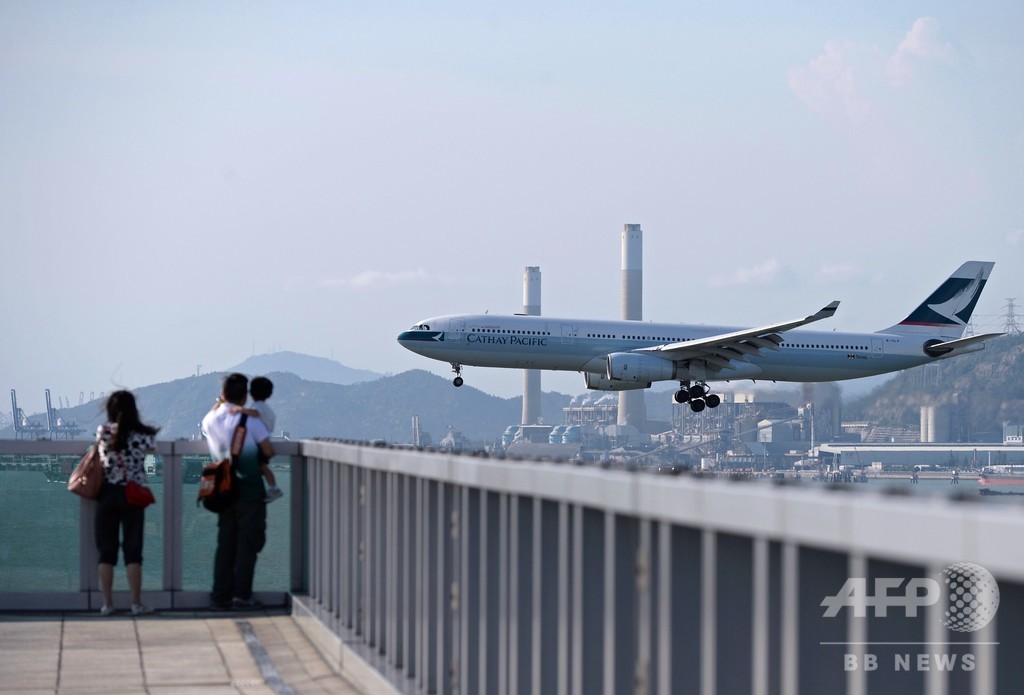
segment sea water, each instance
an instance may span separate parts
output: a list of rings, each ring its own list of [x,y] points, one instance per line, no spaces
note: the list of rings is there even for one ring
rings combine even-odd
[[[49,482],[43,472],[38,470],[0,470],[0,592],[75,592],[80,590],[79,569],[80,547],[79,542],[80,498],[67,492],[66,482]],[[196,484],[185,483],[183,493],[182,545],[183,551],[183,590],[206,591],[210,590],[217,531],[215,515],[194,504]],[[267,543],[257,562],[254,584],[256,591],[287,591],[289,587],[289,507],[290,473],[287,467],[275,468],[275,477],[285,496],[268,505]],[[922,478],[915,484],[908,478],[869,478],[866,483],[846,483],[830,485],[802,480],[797,484],[804,489],[818,489],[825,495],[833,487],[845,488],[853,492],[883,491],[916,496],[956,496],[990,504],[1024,504],[1024,496],[1012,495],[980,496],[976,479],[964,478],[955,486],[946,478]],[[163,482],[158,476],[149,480],[158,502],[146,510],[143,562],[143,590],[162,589],[164,532],[162,510]],[[127,585],[123,570],[123,560],[119,557],[119,566],[115,573],[115,591],[127,591]]]
[[[38,470],[0,470],[0,562],[0,592],[76,592],[80,590],[80,498],[67,491],[66,482],[49,482],[43,472]],[[217,516],[194,503],[197,484],[185,483],[183,493],[182,542],[183,554],[183,589],[187,591],[210,591],[212,574],[217,532]],[[287,467],[274,467],[275,477],[285,496],[268,505],[266,546],[258,558],[254,580],[255,591],[287,591],[289,587],[289,510],[290,473]],[[162,590],[164,529],[162,508],[163,484],[161,477],[151,477],[149,484],[158,502],[146,509],[143,554],[143,590]],[[119,555],[114,584],[114,591],[128,591],[127,583],[123,569],[123,557]],[[86,523],[93,523],[90,514]]]

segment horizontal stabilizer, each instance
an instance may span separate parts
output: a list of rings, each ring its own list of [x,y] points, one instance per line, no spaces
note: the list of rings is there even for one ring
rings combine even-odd
[[[953,340],[935,343],[927,346],[924,351],[930,356],[935,357],[947,355],[952,352],[958,350],[1004,335],[1003,333],[989,333],[979,335],[971,336]]]

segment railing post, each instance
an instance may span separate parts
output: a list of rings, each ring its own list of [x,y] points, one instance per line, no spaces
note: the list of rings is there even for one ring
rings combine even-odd
[[[182,533],[184,495],[183,478],[183,456],[176,449],[176,442],[171,442],[168,453],[165,457],[163,469],[163,481],[162,520],[164,533],[163,556],[163,590],[170,592],[172,607],[176,607],[176,600],[183,588],[184,556]]]
[[[82,498],[79,505],[79,529],[80,549],[79,560],[80,590],[86,592],[87,607],[91,610],[100,608],[92,600],[94,593],[99,591],[98,570],[98,553],[96,548],[94,530],[96,507],[96,501]]]
[[[716,563],[717,535],[713,530],[705,529],[702,533],[701,579],[700,644],[701,659],[700,666],[701,695],[716,695],[717,638],[717,583]]]
[[[290,511],[290,531],[289,542],[290,552],[289,575],[289,589],[294,594],[308,594],[310,589],[308,567],[304,560],[309,554],[309,529],[307,509],[309,488],[306,460],[300,452],[289,457],[290,465],[291,487],[289,499]]]

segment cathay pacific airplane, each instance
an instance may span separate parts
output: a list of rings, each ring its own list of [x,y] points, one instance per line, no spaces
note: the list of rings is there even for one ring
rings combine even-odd
[[[423,320],[398,336],[400,345],[418,354],[452,364],[455,386],[463,385],[462,366],[574,371],[582,372],[588,389],[612,391],[650,388],[654,381],[678,381],[681,387],[672,395],[675,403],[688,403],[694,412],[719,405],[722,399],[711,391],[708,382],[742,380],[813,382],[845,380],[888,373],[983,349],[983,341],[1003,334],[963,335],[994,264],[990,262],[970,261],[963,264],[900,323],[873,333],[827,332],[795,329],[833,316],[839,304],[838,300],[803,318],[754,328],[741,328],[619,320],[605,321],[521,315],[446,315]]]

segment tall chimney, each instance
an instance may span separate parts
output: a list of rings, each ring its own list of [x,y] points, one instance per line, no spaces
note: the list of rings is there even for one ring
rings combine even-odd
[[[621,287],[622,319],[641,321],[643,301],[642,294],[642,231],[639,224],[625,224],[621,236]],[[641,432],[646,432],[645,390],[619,391],[618,425],[633,425]]]
[[[524,380],[522,418],[522,425],[530,425],[539,424],[541,416],[541,403],[542,395],[540,370],[524,370]],[[541,312],[541,272],[539,267],[524,267],[523,278],[523,313],[530,316],[539,316]]]

